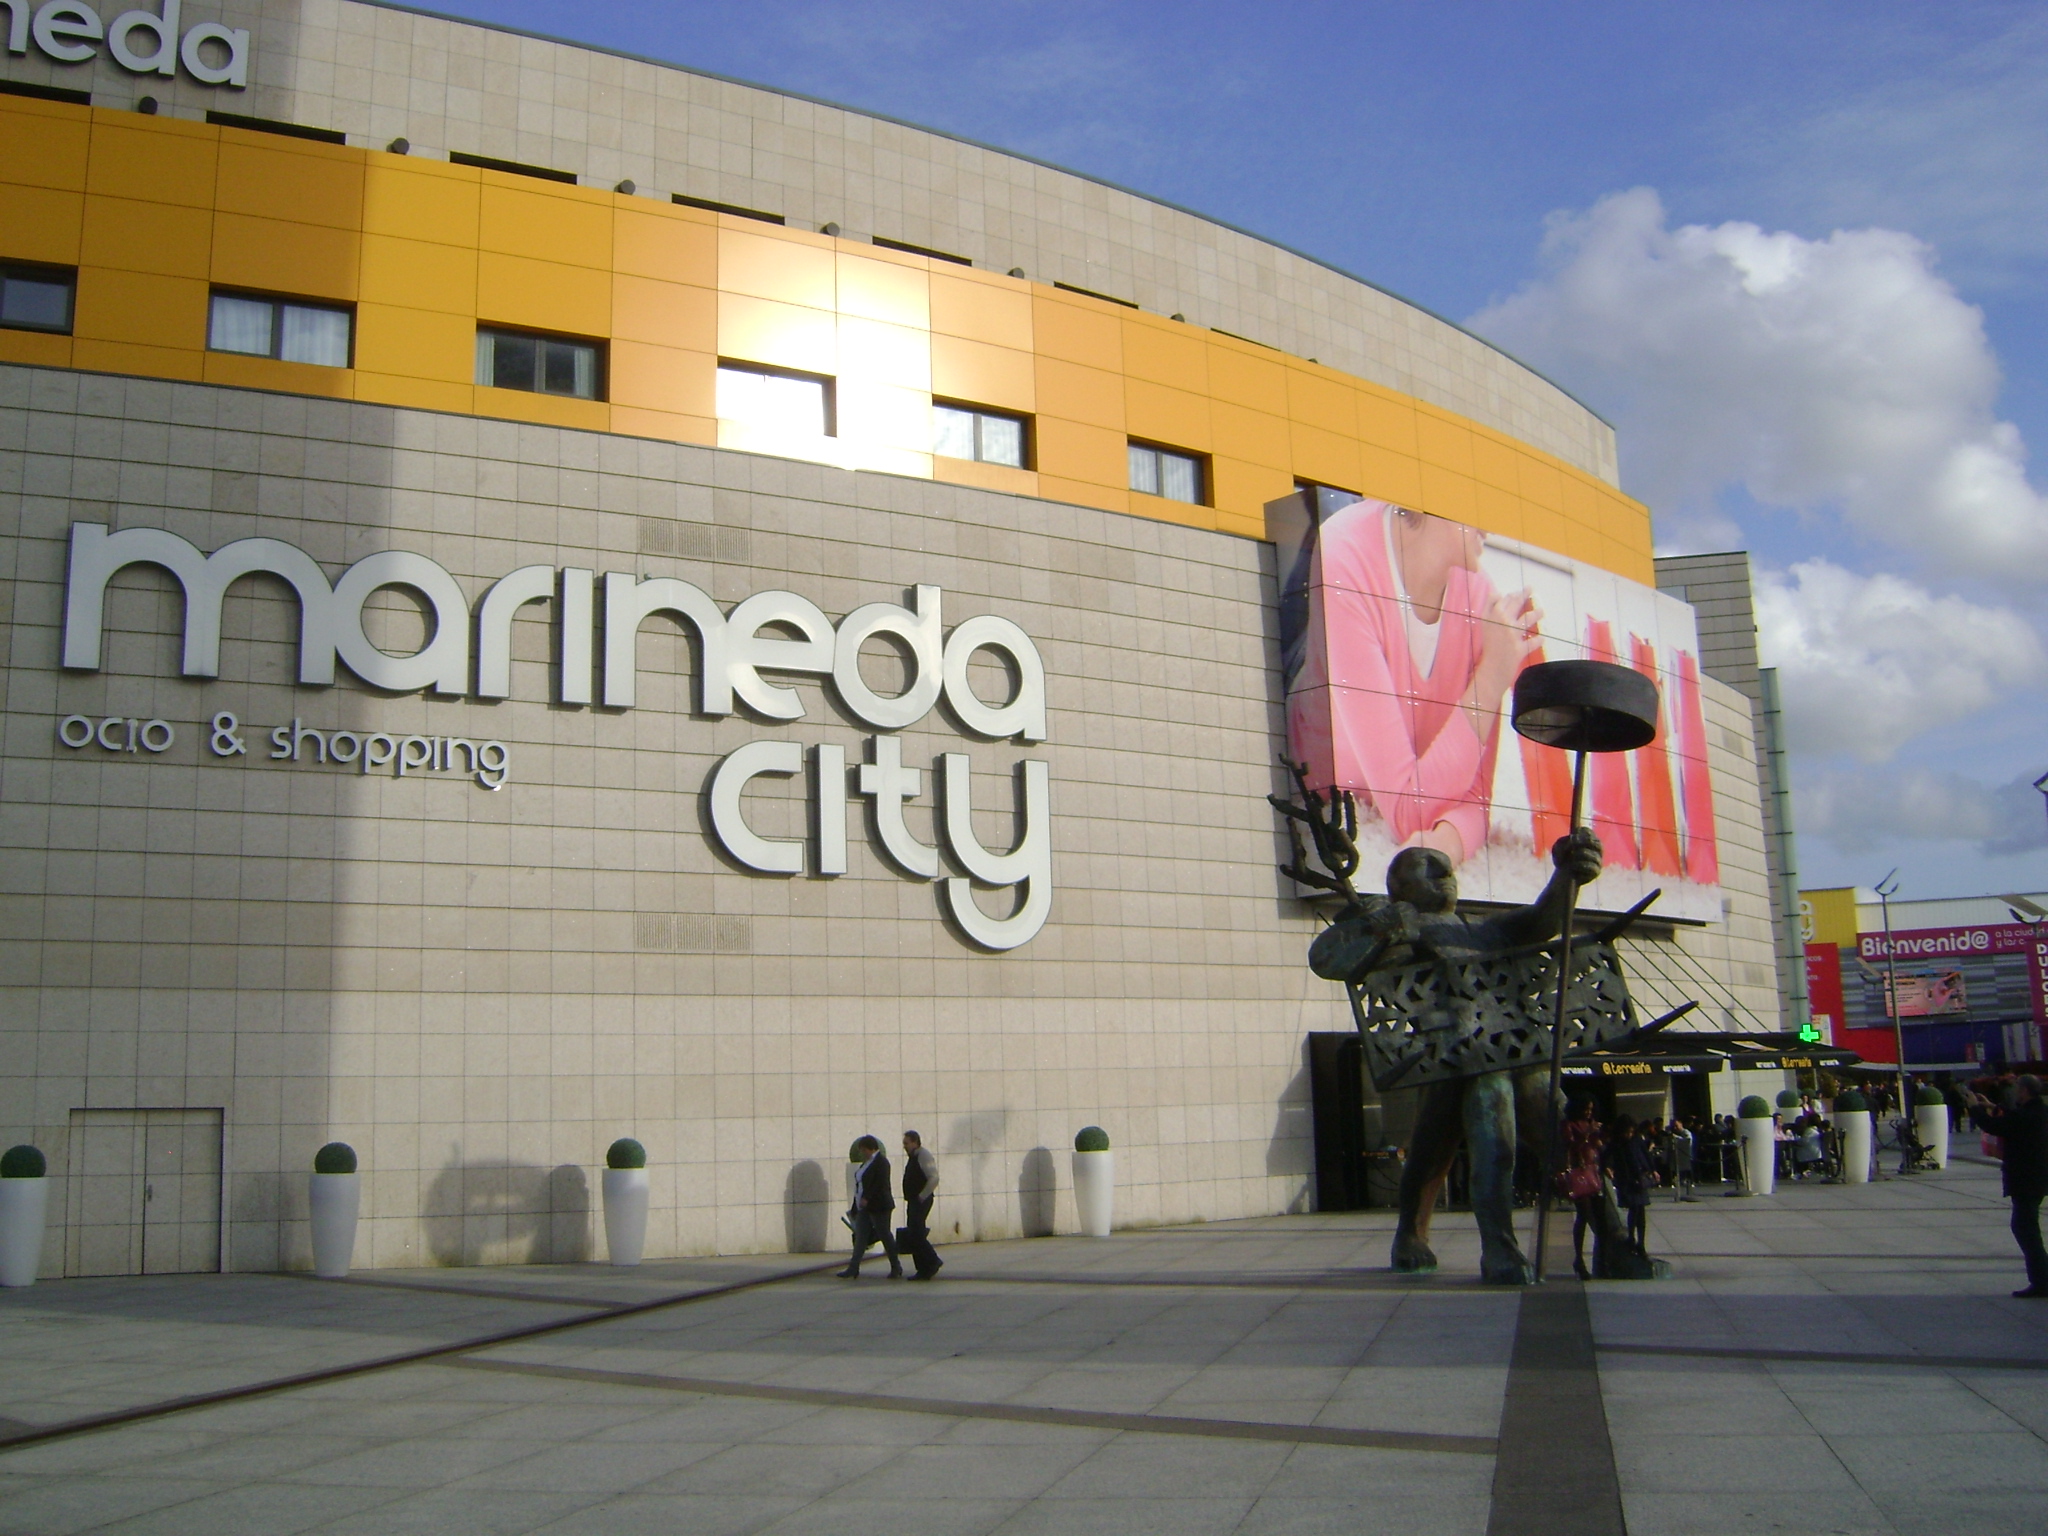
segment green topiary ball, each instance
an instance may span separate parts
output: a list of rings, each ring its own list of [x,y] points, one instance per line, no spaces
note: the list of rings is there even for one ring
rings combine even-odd
[[[357,1172],[358,1164],[357,1154],[349,1144],[337,1141],[324,1145],[316,1154],[314,1161],[314,1172],[321,1174],[352,1174]]]
[[[1777,1106],[1782,1109],[1795,1109],[1801,1104],[1801,1096],[1797,1090],[1786,1089],[1780,1091],[1776,1096]]]
[[[1853,1089],[1844,1092],[1835,1099],[1834,1106],[1836,1113],[1867,1112],[1869,1108],[1868,1100],[1861,1092]]]
[[[40,1178],[45,1176],[47,1171],[47,1161],[42,1151],[31,1145],[22,1144],[10,1148],[0,1155],[0,1178]]]
[[[1919,1085],[1916,1096],[1916,1105],[1923,1107],[1946,1106],[1947,1100],[1943,1090],[1933,1084]]]
[[[1748,1095],[1741,1100],[1738,1107],[1738,1117],[1746,1120],[1771,1118],[1772,1110],[1768,1102],[1760,1095]]]
[[[1081,1152],[1105,1152],[1110,1150],[1110,1141],[1106,1133],[1102,1128],[1091,1125],[1082,1129],[1076,1136],[1074,1142],[1075,1150]]]
[[[647,1162],[645,1147],[633,1138],[619,1138],[609,1146],[606,1156],[606,1166],[611,1169],[645,1169]]]

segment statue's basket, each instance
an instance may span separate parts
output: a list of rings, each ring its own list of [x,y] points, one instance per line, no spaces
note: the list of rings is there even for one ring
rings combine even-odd
[[[1366,1067],[1379,1091],[1549,1063],[1557,990],[1557,944],[1464,959],[1435,959],[1405,967],[1374,971],[1348,988],[1363,1045]],[[1572,946],[1563,1047],[1565,1055],[1611,1043],[1633,1033],[1637,1022],[1617,956],[1610,943],[1576,939]]]

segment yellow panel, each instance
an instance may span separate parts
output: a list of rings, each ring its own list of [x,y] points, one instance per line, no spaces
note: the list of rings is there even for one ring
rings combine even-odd
[[[0,97],[0,183],[79,191],[86,185],[91,115],[89,109],[61,103],[46,103],[18,97]]]
[[[211,276],[216,283],[262,289],[279,293],[351,301],[356,298],[360,266],[359,235],[330,228],[221,213],[214,219]]]
[[[1464,423],[1428,407],[1421,407],[1416,412],[1418,455],[1426,465],[1436,465],[1466,477],[1473,475],[1472,431]]]
[[[1027,352],[1033,348],[1033,305],[1029,287],[1019,279],[934,270],[930,277],[930,321],[933,332]]]
[[[1469,477],[1425,460],[1421,461],[1422,499],[1421,510],[1470,525],[1477,525],[1478,510],[1474,481]]]
[[[1410,457],[1418,456],[1418,445],[1415,408],[1413,400],[1365,385],[1355,392],[1354,403],[1357,414],[1357,430],[1362,440]]]
[[[931,386],[930,337],[925,330],[852,317],[843,317],[838,324],[838,374],[843,379],[873,380],[930,393]]]
[[[1115,488],[1091,481],[1072,480],[1051,476],[1042,471],[1039,475],[1040,495],[1050,500],[1066,502],[1121,513],[1129,513],[1130,494],[1127,489]]]
[[[615,405],[665,413],[714,418],[716,357],[707,352],[688,351],[628,340],[615,340],[609,350],[609,393]]]
[[[808,239],[796,232],[775,236],[724,226],[718,234],[718,281],[721,291],[829,311],[836,305],[836,258],[830,239]]]
[[[134,115],[97,111],[94,116],[86,190],[101,195],[134,198],[195,208],[210,208],[213,201],[219,130],[170,118],[142,118]]]
[[[74,330],[78,338],[186,350],[196,355],[204,348],[208,287],[203,278],[196,279],[106,270],[87,266],[80,268]],[[179,377],[191,376],[181,369]]]
[[[715,418],[642,410],[613,403],[611,431],[618,434],[714,446],[717,442],[717,423]]]
[[[1126,384],[1126,418],[1129,435],[1165,445],[1202,453],[1210,451],[1212,441],[1209,418],[1209,402],[1206,396],[1134,378]]]
[[[478,320],[600,338],[610,334],[612,277],[609,273],[582,266],[501,254],[487,249],[478,256]]]
[[[1262,350],[1231,339],[1211,336],[1208,347],[1209,385],[1215,398],[1276,416],[1284,416],[1287,409],[1287,369],[1277,355],[1261,355]]]
[[[1285,495],[1294,488],[1293,478],[1286,470],[1268,465],[1249,463],[1235,458],[1219,455],[1211,461],[1215,503],[1220,516],[1227,512],[1234,516],[1256,520],[1263,530],[1263,508],[1265,503]]]
[[[1036,364],[1036,397],[1040,413],[1114,429],[1120,434],[1124,431],[1124,383],[1120,374],[1040,356]]]
[[[479,241],[482,250],[541,261],[610,270],[612,251],[612,194],[485,171],[481,181]]]
[[[1474,481],[1475,511],[1474,525],[1487,532],[1520,539],[1523,527],[1523,504],[1519,496],[1482,481]]]
[[[478,244],[481,200],[480,173],[471,168],[389,155],[372,155],[366,166],[364,197],[364,227],[366,232],[461,246],[473,252]]]
[[[351,398],[354,393],[354,376],[350,369],[322,367],[218,352],[205,353],[202,376],[206,383],[253,388],[296,394]]]
[[[1525,500],[1552,511],[1561,511],[1563,507],[1563,476],[1555,464],[1526,450],[1518,454],[1518,479],[1520,492]]]
[[[197,380],[200,376],[204,355],[201,351],[121,342],[93,340],[81,337],[74,342],[72,366],[83,370],[120,373],[167,379]]]
[[[1420,465],[1416,459],[1369,443],[1359,445],[1358,479],[1354,482],[1363,495],[1412,507],[1419,507],[1423,499]]]
[[[6,329],[0,329],[0,361],[55,367],[71,366],[73,342],[70,336]]]
[[[717,229],[714,215],[676,205],[654,204],[643,199],[622,200],[614,211],[614,269],[618,273],[714,288],[717,280]]]
[[[1287,423],[1282,417],[1251,410],[1219,400],[1210,406],[1213,452],[1279,470],[1291,489],[1293,460]]]
[[[1578,474],[1567,472],[1562,482],[1563,496],[1563,511],[1570,521],[1586,527],[1598,527],[1598,492],[1593,484]]]
[[[476,390],[473,385],[358,370],[355,374],[355,396],[358,400],[422,409],[444,411],[468,415],[476,412]]]
[[[296,142],[269,135],[226,130],[220,145],[215,206],[217,210],[358,231],[363,224],[364,152],[310,142]]]
[[[1224,509],[1217,510],[1217,532],[1262,541],[1268,539],[1269,535],[1262,507],[1256,514],[1240,514]]]
[[[1040,496],[1040,476],[1034,471],[933,455],[932,475],[935,480],[1024,496]]]
[[[1041,475],[1090,482],[1125,493],[1128,489],[1129,473],[1127,439],[1123,433],[1041,414],[1036,423],[1037,466]]]
[[[474,318],[361,301],[357,309],[356,366],[365,371],[473,386],[477,366]]]
[[[524,391],[475,386],[476,412],[481,415],[600,432],[608,430],[610,413],[609,404]]]
[[[1034,294],[1033,323],[1036,346],[1040,356],[1121,372],[1122,366],[1122,329],[1112,305],[1038,293]]]
[[[1811,932],[1805,935],[1806,942],[1856,946],[1860,937],[1855,888],[1831,888],[1799,891],[1803,928],[1810,924]]]
[[[1524,502],[1522,540],[1541,549],[1562,554],[1566,549],[1568,522],[1559,514]]]
[[[1361,445],[1348,435],[1297,422],[1290,427],[1292,473],[1304,479],[1372,494],[1363,482],[1361,463]]]
[[[1180,502],[1136,492],[1129,492],[1130,509],[1133,514],[1193,527],[1213,530],[1218,525],[1215,509],[1205,506]]]
[[[831,312],[721,291],[718,304],[718,352],[724,357],[828,375],[837,374],[837,324]]]
[[[1518,454],[1511,444],[1489,433],[1475,430],[1470,436],[1474,477],[1484,484],[1519,495]]]
[[[717,305],[715,292],[708,288],[621,274],[613,279],[612,336],[714,353],[717,345]]]
[[[205,278],[210,270],[212,214],[206,210],[106,197],[87,197],[79,263],[84,265]]]
[[[1036,391],[1035,360],[1029,352],[949,335],[934,334],[931,339],[931,385],[934,395],[956,401],[1027,413],[1035,409]]]
[[[78,261],[85,201],[80,193],[19,186],[0,186],[0,199],[5,199],[6,217],[4,230],[0,230],[0,255],[13,259],[71,265]]]
[[[376,234],[363,235],[360,265],[359,296],[362,300],[459,314],[473,320],[477,312],[477,254],[474,249]]]
[[[1356,390],[1339,379],[1293,364],[1287,371],[1289,415],[1294,422],[1352,438],[1357,432]]]
[[[837,259],[837,304],[840,314],[926,330],[930,327],[928,259],[903,256],[887,259],[877,256],[855,256],[841,252]]]
[[[1207,393],[1209,349],[1205,334],[1179,322],[1132,314],[1123,320],[1124,369],[1131,378]]]

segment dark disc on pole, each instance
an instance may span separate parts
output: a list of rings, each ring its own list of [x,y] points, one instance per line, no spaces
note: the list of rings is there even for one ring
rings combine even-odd
[[[1512,710],[1513,729],[1528,739],[1563,750],[1596,753],[1627,751],[1647,745],[1656,737],[1660,699],[1655,683],[1644,674],[1618,664],[1588,660],[1569,660],[1534,664],[1521,673],[1514,686]]]

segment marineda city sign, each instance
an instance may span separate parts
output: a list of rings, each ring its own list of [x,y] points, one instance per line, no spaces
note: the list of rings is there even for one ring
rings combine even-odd
[[[181,62],[193,78],[206,85],[246,88],[250,49],[250,32],[208,21],[181,30],[181,0],[161,0],[161,13],[132,9],[103,24],[99,12],[81,0],[51,0],[37,8],[28,0],[0,0],[6,14],[6,44],[9,54],[25,55],[31,47],[59,64],[84,64],[94,59],[102,42],[116,63],[131,73],[174,77]]]
[[[907,876],[938,883],[957,926],[979,945],[1003,951],[1028,942],[1044,925],[1052,899],[1048,764],[1030,758],[1017,764],[1019,832],[1012,850],[989,850],[973,831],[968,755],[941,752],[933,765],[941,841],[961,875],[941,878],[940,849],[913,836],[903,807],[925,793],[925,770],[905,763],[898,731],[922,722],[941,701],[962,731],[984,739],[1041,742],[1046,736],[1045,668],[1033,642],[1016,623],[982,614],[943,629],[941,589],[918,585],[912,608],[882,602],[857,608],[835,624],[813,602],[791,591],[758,592],[724,611],[699,587],[677,578],[529,564],[495,581],[472,610],[460,582],[430,557],[396,550],[362,557],[331,582],[322,566],[298,547],[270,538],[243,538],[208,554],[168,530],[72,524],[60,663],[70,671],[100,670],[106,586],[125,567],[146,563],[168,571],[183,591],[182,675],[218,677],[223,599],[233,582],[260,573],[285,582],[298,599],[298,683],[331,686],[338,663],[377,690],[501,700],[511,696],[513,619],[530,604],[547,603],[555,635],[555,703],[626,711],[636,706],[638,631],[656,615],[685,625],[698,642],[697,712],[714,717],[734,714],[736,700],[767,721],[798,721],[806,712],[799,693],[763,674],[826,677],[846,714],[875,731],[852,775],[852,792],[871,800],[880,851]],[[772,738],[746,743],[719,761],[706,785],[712,831],[725,852],[744,867],[768,874],[834,877],[847,871],[849,776],[844,746]],[[302,751],[404,776],[408,771],[473,770],[485,788],[497,788],[511,771],[505,746],[453,738],[307,730],[298,720],[270,731],[270,759],[299,763]],[[413,591],[432,613],[431,636],[414,655],[390,655],[366,636],[363,605],[385,587]],[[805,777],[811,834],[803,839],[763,837],[748,825],[742,798],[756,779]],[[58,723],[65,747],[160,752],[174,737],[170,724],[71,716]],[[877,693],[861,675],[861,647],[878,637],[908,657],[909,680],[900,694]],[[1001,659],[1012,680],[1009,699],[991,704],[972,689],[969,662],[982,651]],[[209,749],[223,759],[247,752],[234,715],[214,715]],[[972,882],[1012,889],[1018,898],[1011,916],[992,918],[974,902]]]

